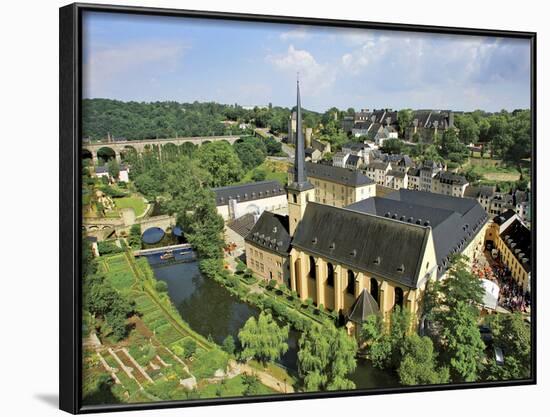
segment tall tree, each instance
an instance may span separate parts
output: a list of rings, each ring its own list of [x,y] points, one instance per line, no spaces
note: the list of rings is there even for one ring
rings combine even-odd
[[[493,357],[490,360],[489,374],[488,379],[495,380],[520,379],[530,377],[531,371],[531,337],[529,325],[525,323],[521,313],[504,314],[500,313],[489,317],[488,321],[493,335],[493,345],[502,349],[504,354],[504,365],[498,365]]]
[[[200,165],[210,173],[211,177],[209,185],[213,187],[225,186],[239,181],[243,176],[242,164],[235,151],[229,143],[224,141],[220,141],[202,145],[197,152],[197,157]]]
[[[322,327],[315,325],[302,334],[299,341],[298,363],[300,375],[303,379],[305,391],[334,390],[351,389],[355,388],[354,383],[346,378],[348,374],[357,368],[355,356],[357,349],[356,341],[348,336],[345,332],[332,327]]]
[[[413,113],[411,109],[403,109],[398,112],[398,114],[397,119],[399,128],[399,132],[401,137],[404,137],[406,129],[410,125],[412,121]]]
[[[414,333],[407,337],[401,350],[401,359],[398,371],[401,384],[406,385],[439,384],[448,382],[449,378],[449,373],[448,368],[444,367],[440,369],[436,369],[436,356],[431,339],[426,336],[422,337]]]
[[[460,140],[463,144],[476,143],[479,139],[480,129],[478,125],[472,116],[472,115],[467,114],[465,115],[457,115],[455,118],[455,124],[459,131],[458,136]]]
[[[287,342],[289,329],[288,325],[281,327],[275,322],[270,314],[261,312],[257,320],[253,317],[249,318],[242,329],[238,332],[238,337],[242,347],[241,356],[246,359],[254,357],[265,365],[269,362],[277,359],[288,350],[288,346]]]

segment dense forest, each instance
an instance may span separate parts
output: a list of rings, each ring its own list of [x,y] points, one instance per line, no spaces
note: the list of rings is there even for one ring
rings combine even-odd
[[[280,107],[256,108],[248,110],[238,105],[227,105],[211,102],[200,103],[156,102],[149,103],[139,102],[128,102],[106,99],[84,99],[83,104],[83,136],[92,140],[98,140],[106,138],[109,134],[114,137],[122,137],[129,140],[176,137],[218,135],[243,133],[238,124],[228,125],[221,123],[226,120],[249,124],[255,127],[270,127],[273,132],[286,132],[291,109]],[[304,125],[314,127],[320,122],[321,115],[312,111],[304,110]]]

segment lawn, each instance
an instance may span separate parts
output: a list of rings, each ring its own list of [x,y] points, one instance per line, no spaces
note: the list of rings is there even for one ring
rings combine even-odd
[[[144,214],[147,207],[147,204],[141,196],[133,195],[134,196],[127,197],[115,198],[114,200],[115,204],[118,209],[131,208],[134,210],[136,217],[138,217]]]
[[[246,183],[253,182],[253,176],[256,171],[260,171],[265,173],[265,180],[277,180],[283,185],[287,183],[287,172],[289,164],[283,161],[277,161],[265,160],[262,164],[255,168],[247,172],[243,178],[239,183]]]
[[[516,167],[505,164],[502,160],[483,158],[469,158],[469,165],[474,168],[474,172],[481,176],[484,180],[491,181],[517,181],[520,177],[520,173]]]
[[[226,379],[223,385],[221,383],[215,384],[210,384],[199,388],[201,398],[216,398],[220,392],[223,397],[229,397],[242,396],[244,392],[245,388],[242,374],[235,377],[227,380]],[[276,392],[260,383],[260,390],[259,395],[264,394],[272,394]]]

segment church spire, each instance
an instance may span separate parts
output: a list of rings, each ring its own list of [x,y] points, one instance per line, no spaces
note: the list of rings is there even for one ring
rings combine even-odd
[[[305,157],[304,142],[302,122],[300,90],[299,80],[297,80],[297,95],[296,118],[296,140],[295,157],[292,182],[289,186],[291,189],[300,190],[306,190],[314,187],[307,180],[305,169]]]
[[[304,145],[303,131],[302,124],[301,107],[300,90],[299,79],[297,79],[297,110],[296,131],[297,135],[295,156],[294,173],[294,183],[300,184],[306,181],[304,163],[305,158]]]

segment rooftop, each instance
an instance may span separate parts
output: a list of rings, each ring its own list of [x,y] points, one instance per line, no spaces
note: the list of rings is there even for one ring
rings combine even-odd
[[[245,241],[261,247],[265,249],[279,254],[285,256],[289,255],[290,247],[289,221],[288,216],[273,213],[268,211],[264,211],[259,218],[248,234],[245,238]]]
[[[284,187],[277,181],[262,181],[250,183],[216,188],[213,189],[216,196],[216,205],[219,206],[227,205],[230,199],[238,200],[238,202],[249,201],[286,194]]]
[[[372,180],[360,172],[356,170],[328,165],[311,163],[310,161],[305,163],[307,176],[348,186],[356,187],[375,183]]]
[[[357,269],[389,279],[411,288],[416,288],[419,278],[420,265],[425,246],[428,241],[430,231],[427,227],[401,222],[367,213],[310,202],[307,206],[302,220],[299,224],[293,240],[293,246],[310,253],[322,256],[337,263],[341,263]]]
[[[349,209],[419,225],[432,228],[438,268],[438,275],[442,274],[449,265],[450,258],[455,253],[462,251],[475,236],[487,220],[487,215],[479,203],[472,199],[454,197],[426,192],[402,189],[390,194],[386,198],[376,197],[363,200],[346,207]]]

